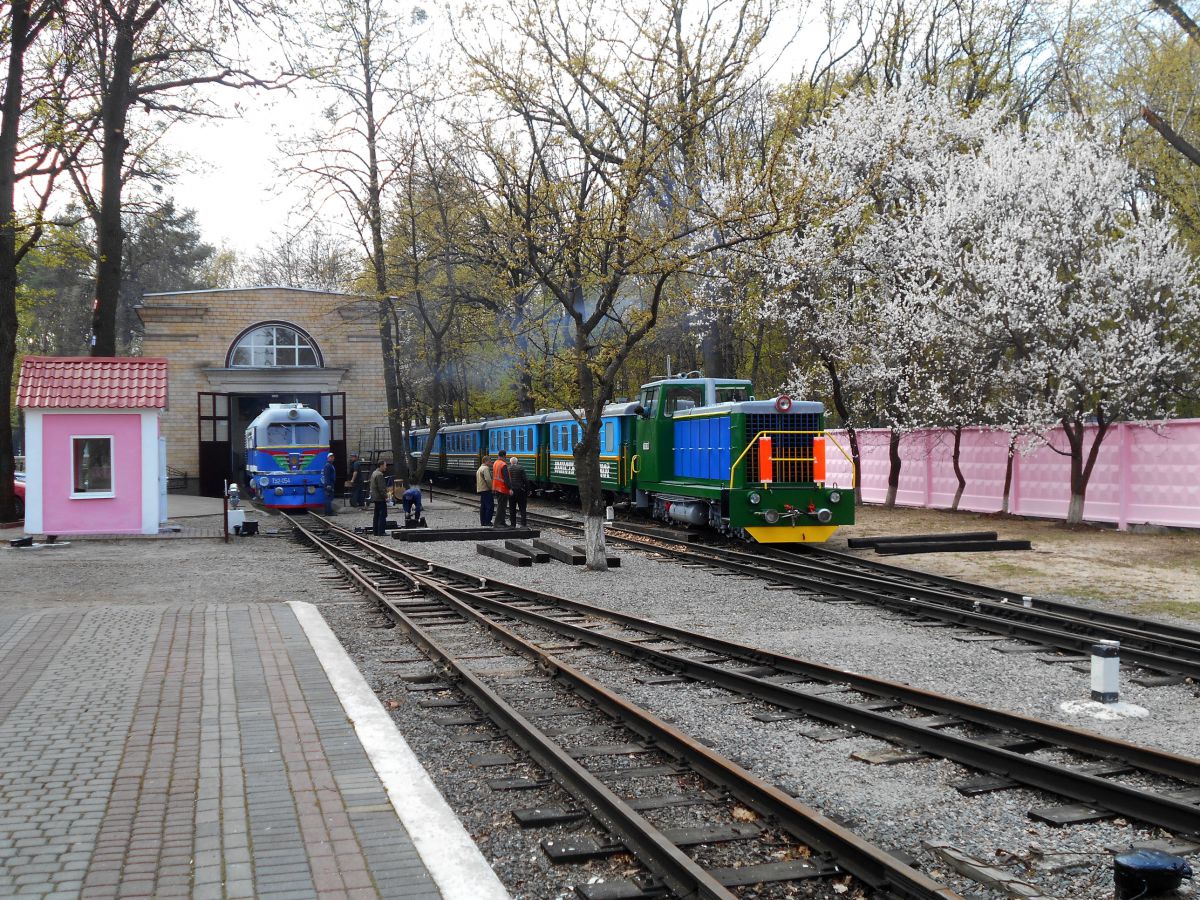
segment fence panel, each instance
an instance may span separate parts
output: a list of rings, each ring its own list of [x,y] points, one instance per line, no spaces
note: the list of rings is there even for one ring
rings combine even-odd
[[[1116,523],[1123,529],[1131,522],[1200,528],[1200,418],[1165,423],[1119,423],[1110,428],[1100,449],[1087,492],[1084,515],[1087,520]],[[1015,456],[1009,508],[1014,514],[1065,519],[1070,499],[1070,468],[1065,435],[1058,428],[1047,434],[1045,442]],[[904,434],[900,443],[901,473],[897,494],[898,505],[949,508],[958,485],[953,470],[953,430],[931,429]],[[963,430],[959,462],[967,483],[959,508],[994,513],[1002,508],[1008,441],[1007,433],[972,426]],[[889,468],[888,433],[886,429],[865,429],[857,432],[863,464],[860,491],[867,502],[882,502],[886,499]],[[828,483],[850,484],[850,465],[838,452],[829,453]],[[844,431],[834,431],[835,439],[850,453],[849,439]],[[1095,439],[1095,427],[1087,428],[1085,447]]]

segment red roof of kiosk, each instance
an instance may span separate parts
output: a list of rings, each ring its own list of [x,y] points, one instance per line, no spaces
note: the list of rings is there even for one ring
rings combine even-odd
[[[22,408],[67,409],[143,409],[164,408],[167,404],[167,362],[166,358],[116,357],[44,357],[30,356],[23,359],[17,395],[17,405]]]

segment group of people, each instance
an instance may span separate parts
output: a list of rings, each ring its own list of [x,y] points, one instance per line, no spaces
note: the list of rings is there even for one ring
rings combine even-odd
[[[527,525],[527,503],[530,487],[529,479],[519,458],[510,456],[502,448],[494,461],[485,454],[476,473],[476,490],[480,497],[480,524],[494,528],[517,527],[517,515],[519,510],[522,528]],[[355,454],[351,454],[351,477],[348,485],[351,492],[351,506],[363,509],[368,501],[374,506],[372,533],[377,536],[385,535],[388,497],[387,473],[389,462],[381,459],[375,469],[366,477],[367,465]],[[402,503],[406,516],[414,514],[419,517],[422,513],[422,502],[420,489],[405,482]],[[326,513],[332,515],[335,478],[334,455],[330,452],[324,472]]]
[[[476,491],[480,498],[480,524],[496,528],[517,527],[517,513],[519,508],[522,528],[527,525],[527,502],[530,486],[529,479],[518,456],[508,457],[506,450],[500,449],[494,462],[486,453],[476,473]]]
[[[350,456],[351,466],[351,477],[348,483],[351,495],[350,502],[354,508],[365,508],[367,501],[373,505],[372,533],[376,536],[385,535],[389,495],[388,474],[389,462],[381,459],[368,476],[369,466],[353,452]],[[403,494],[400,499],[405,515],[419,518],[423,512],[422,494],[420,488],[405,481]],[[333,500],[336,477],[334,454],[330,452],[323,475],[325,491],[325,510],[327,514],[333,514]]]

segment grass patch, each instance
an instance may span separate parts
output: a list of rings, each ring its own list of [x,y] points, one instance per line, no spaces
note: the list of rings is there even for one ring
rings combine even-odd
[[[1123,593],[1116,593],[1106,590],[1099,585],[1081,588],[1066,586],[1056,586],[1051,593],[1081,599],[1118,599],[1124,595]]]
[[[1001,562],[997,561],[989,563],[988,569],[990,574],[1006,576],[1017,576],[1034,577],[1044,575],[1041,571],[1036,569],[1007,562]]]
[[[1152,600],[1137,602],[1133,607],[1136,612],[1143,614],[1167,614],[1189,619],[1200,620],[1200,603],[1184,601],[1164,600]]]

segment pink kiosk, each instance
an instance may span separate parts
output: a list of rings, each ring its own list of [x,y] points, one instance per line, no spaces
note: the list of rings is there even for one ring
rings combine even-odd
[[[160,518],[160,463],[159,414],[167,403],[167,359],[155,358],[27,357],[22,362],[16,404],[24,410],[26,445],[26,534],[158,534]]]

